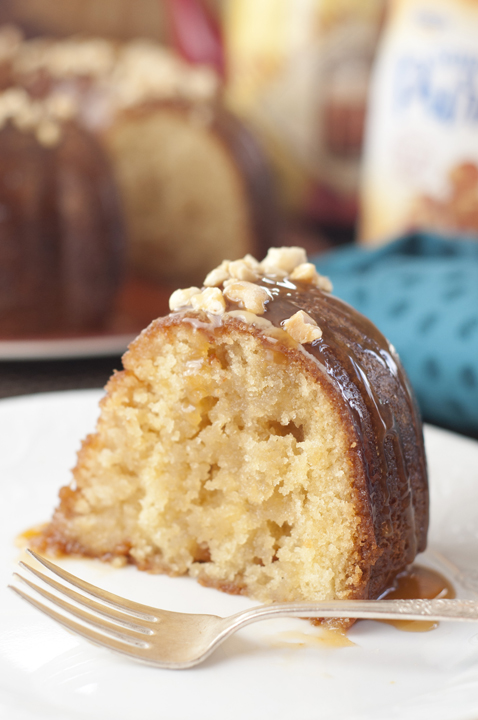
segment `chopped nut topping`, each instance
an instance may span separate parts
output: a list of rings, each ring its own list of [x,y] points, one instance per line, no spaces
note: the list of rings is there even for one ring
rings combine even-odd
[[[293,339],[302,344],[310,343],[313,341],[322,337],[322,331],[315,321],[308,314],[301,310],[296,313],[287,320],[286,320],[281,324],[284,328]]]
[[[204,284],[206,287],[210,287],[219,286],[224,282],[230,277],[229,272],[229,267],[230,261],[224,260],[221,265],[209,272],[205,279]]]
[[[226,313],[225,316],[228,317],[235,317],[245,321],[246,323],[254,325],[261,328],[268,328],[272,327],[272,323],[268,320],[253,313],[246,310],[234,310]]]
[[[184,290],[178,290],[170,297],[170,309],[175,310],[189,306],[197,310],[203,310],[213,314],[239,318],[264,330],[268,333],[282,335],[286,332],[297,342],[303,344],[312,342],[322,336],[322,331],[307,313],[299,311],[282,323],[282,328],[274,328],[268,319],[259,317],[265,313],[265,304],[273,298],[266,288],[257,283],[262,274],[280,278],[289,278],[309,283],[327,292],[331,292],[332,286],[328,278],[319,274],[313,264],[308,262],[305,251],[300,247],[270,248],[265,259],[260,263],[249,254],[239,260],[233,261],[225,260],[208,274],[204,282],[205,287],[201,290],[195,287]],[[237,304],[238,308],[225,313],[226,304],[225,299]]]
[[[307,262],[306,251],[302,248],[293,246],[291,247],[270,248],[265,258],[260,265],[262,271],[266,274],[289,274],[298,266]]]
[[[230,277],[235,279],[247,281],[252,282],[258,279],[258,274],[253,267],[251,267],[246,260],[246,257],[245,259],[230,262],[228,268]]]
[[[205,66],[193,68],[183,63],[181,80],[180,85],[181,94],[185,97],[195,100],[209,100],[217,94],[218,86],[218,77],[211,67]]]
[[[171,311],[175,311],[183,307],[190,305],[191,298],[195,295],[202,293],[200,289],[196,287],[192,287],[185,289],[179,289],[173,292],[169,300],[169,306]]]
[[[61,137],[61,131],[58,123],[51,120],[46,119],[39,124],[36,131],[36,136],[40,144],[46,147],[52,147],[58,143]]]
[[[0,115],[2,118],[10,118],[23,111],[30,105],[30,101],[26,91],[20,88],[10,88],[0,95]]]
[[[320,275],[317,271],[314,264],[306,262],[299,265],[294,269],[290,275],[290,280],[298,280],[310,283],[322,290],[326,292],[332,292],[332,284],[328,277]]]
[[[228,283],[224,290],[224,295],[233,302],[236,302],[245,309],[251,312],[259,315],[264,313],[265,309],[265,302],[270,299],[269,294],[266,289],[253,283],[245,281],[233,281]]]
[[[16,60],[16,70],[21,73],[34,72],[44,68],[50,74],[57,77],[76,76],[103,76],[110,72],[115,61],[116,50],[113,43],[107,40],[96,38],[71,38],[55,41],[37,38],[24,43]]]
[[[196,287],[192,287],[185,289],[179,289],[172,293],[169,300],[169,306],[171,311],[176,311],[187,307],[191,307],[196,310],[202,310],[215,315],[220,315],[224,313],[225,307],[225,301],[222,293],[220,289],[215,287],[208,288],[201,290]]]
[[[24,132],[31,131],[37,129],[40,122],[41,122],[43,113],[39,102],[35,102],[27,105],[16,113],[11,115],[11,119],[16,128]]]
[[[46,147],[50,147],[58,143],[61,137],[61,126],[58,121],[62,118],[58,115],[54,115],[51,111],[50,102],[52,98],[44,101],[32,100],[22,88],[11,88],[0,94],[0,128],[9,120],[15,127],[23,132],[34,132],[39,142]]]
[[[321,290],[328,293],[332,293],[333,289],[333,287],[332,283],[328,277],[318,274],[318,279],[316,283],[317,287]]]
[[[221,289],[213,287],[215,288],[207,288],[198,294],[194,294],[191,298],[191,304],[194,309],[199,310],[203,310],[214,315],[220,315],[224,313],[225,309],[225,302]]]
[[[257,280],[259,276],[259,264],[257,260],[248,253],[244,258],[234,261],[225,260],[217,267],[210,272],[206,277],[204,284],[207,287],[219,286],[231,279],[243,280],[251,282]]]
[[[46,100],[46,104],[49,114],[54,117],[61,120],[70,120],[78,114],[78,104],[73,97],[70,96],[63,93],[55,93]]]
[[[218,74],[209,66],[191,66],[174,53],[153,41],[139,39],[124,43],[98,38],[87,38],[75,37],[57,40],[38,38],[21,42],[21,37],[8,36],[0,28],[0,59],[11,59],[15,74],[23,76],[43,71],[56,79],[89,78],[100,84],[104,100],[107,106],[106,112],[131,106],[152,99],[187,99],[199,107],[208,105],[216,98],[219,87]]]
[[[312,263],[307,262],[299,265],[291,272],[290,277],[293,280],[300,280],[304,282],[314,283],[318,275],[317,271],[315,267]]]
[[[172,98],[183,98],[196,102],[208,102],[215,97],[218,89],[218,76],[210,67],[202,66],[192,67],[168,50],[154,42],[144,39],[138,39],[124,45],[120,50],[116,64],[110,78],[115,102],[122,108],[153,98],[167,99]]]
[[[245,262],[248,267],[254,270],[259,274],[260,270],[260,264],[250,253],[246,254],[242,260]]]

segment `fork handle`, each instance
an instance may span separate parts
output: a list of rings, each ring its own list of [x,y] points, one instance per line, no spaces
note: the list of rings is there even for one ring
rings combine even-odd
[[[327,601],[315,603],[297,602],[272,604],[244,611],[228,618],[228,626],[232,625],[235,630],[255,622],[266,619],[291,617],[304,618],[343,618],[366,619],[411,620],[450,621],[478,621],[478,601],[449,599],[437,599],[433,600],[419,599],[412,600],[349,600]]]

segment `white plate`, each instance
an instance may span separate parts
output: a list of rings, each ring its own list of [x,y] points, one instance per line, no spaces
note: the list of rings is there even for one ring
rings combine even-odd
[[[125,352],[131,341],[156,317],[162,316],[168,312],[168,297],[174,289],[139,277],[128,276],[121,287],[112,314],[103,330],[95,333],[61,333],[42,336],[29,336],[14,338],[0,337],[0,361],[17,360],[42,360],[65,359],[119,355]]]
[[[406,633],[375,622],[359,622],[348,632],[354,647],[333,648],[312,643],[321,631],[302,621],[269,621],[247,628],[225,643],[206,663],[188,671],[164,671],[137,664],[77,638],[22,601],[6,587],[20,553],[13,543],[19,533],[50,516],[59,487],[67,481],[81,437],[94,427],[99,391],[84,391],[19,398],[0,402],[0,475],[2,490],[0,509],[0,717],[9,720],[217,720],[429,720],[478,720],[478,625],[444,624],[429,633]],[[431,427],[425,429],[431,476],[432,514],[430,549],[420,560],[452,574],[461,597],[478,590],[478,443]],[[64,565],[96,584],[139,601],[171,609],[229,614],[251,605],[249,599],[229,596],[201,587],[188,578],[173,579],[141,573],[132,568],[117,570],[94,561],[66,561]],[[455,565],[465,572],[466,582],[460,582]],[[451,562],[446,566],[441,553]],[[304,635],[310,636],[303,646]]]
[[[138,333],[128,333],[130,334],[107,335],[38,339],[14,339],[8,340],[0,339],[0,361],[23,360],[53,360],[83,358],[104,357],[123,354],[129,345]]]

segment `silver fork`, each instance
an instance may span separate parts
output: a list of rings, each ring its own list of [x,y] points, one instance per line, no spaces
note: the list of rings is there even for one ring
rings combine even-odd
[[[256,607],[225,618],[212,615],[179,613],[158,609],[122,598],[83,581],[29,549],[28,554],[64,582],[59,582],[32,565],[20,561],[20,566],[36,576],[57,593],[55,594],[16,572],[14,576],[62,611],[58,611],[18,586],[9,585],[16,593],[55,620],[90,641],[138,660],[161,668],[176,669],[189,668],[202,662],[227,638],[244,626],[264,619],[289,617],[302,618],[349,618],[448,621],[478,621],[478,601],[441,599],[431,600],[375,600],[326,601],[317,603],[293,602]],[[81,590],[81,594],[73,590],[71,585]]]

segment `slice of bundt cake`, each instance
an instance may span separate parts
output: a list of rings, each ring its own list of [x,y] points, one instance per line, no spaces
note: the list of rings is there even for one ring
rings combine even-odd
[[[378,597],[425,546],[428,520],[427,478],[421,426],[414,399],[395,351],[367,319],[332,295],[329,281],[317,273],[300,248],[275,248],[261,264],[249,256],[234,262],[224,262],[207,276],[204,287],[176,291],[171,297],[171,315],[154,321],[131,346],[124,358],[124,370],[109,380],[96,432],[84,441],[71,485],[61,490],[59,507],[36,544],[40,549],[136,563],[140,568],[177,575],[189,573],[202,583],[232,593],[244,593],[264,602],[342,598]]]

